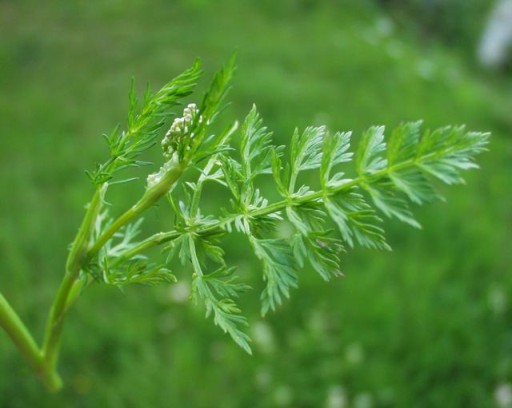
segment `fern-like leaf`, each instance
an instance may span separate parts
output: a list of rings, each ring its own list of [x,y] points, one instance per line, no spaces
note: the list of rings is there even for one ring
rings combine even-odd
[[[290,246],[285,240],[273,239],[263,239],[251,238],[251,242],[256,256],[259,258],[263,265],[263,274],[266,285],[261,297],[262,303],[261,313],[264,315],[270,310],[274,310],[281,304],[284,299],[289,297],[291,289],[297,287],[298,281],[296,271],[296,263]]]
[[[329,132],[326,127],[308,127],[302,132],[296,130],[292,135],[288,159],[282,155],[283,147],[272,145],[272,136],[253,105],[239,129],[237,123],[217,135],[210,126],[223,107],[234,69],[233,59],[215,77],[198,110],[187,107],[174,139],[165,141],[167,163],[155,177],[164,176],[166,171],[188,171],[183,187],[166,190],[175,222],[173,230],[161,232],[140,242],[133,241],[137,225],[119,231],[105,246],[95,261],[97,276],[102,264],[108,280],[117,282],[146,280],[149,284],[170,281],[172,276],[167,270],[147,261],[141,253],[154,246],[165,245],[169,252],[167,263],[171,264],[177,259],[191,268],[193,297],[204,305],[207,314],[245,350],[250,352],[249,339],[244,330],[247,323],[236,303],[239,295],[248,288],[236,279],[236,270],[226,264],[221,238],[224,234],[239,234],[248,240],[255,257],[260,261],[264,287],[261,296],[263,314],[276,309],[298,285],[298,269],[313,269],[325,280],[341,275],[340,259],[345,249],[360,245],[368,248],[389,249],[384,233],[381,215],[399,220],[414,227],[421,226],[412,213],[412,206],[442,198],[435,190],[435,180],[449,184],[462,183],[462,171],[477,167],[473,157],[485,150],[488,134],[465,131],[465,127],[447,127],[432,131],[424,131],[421,122],[404,123],[393,130],[387,139],[383,126],[374,126],[364,132],[354,153],[351,148],[351,132]],[[160,92],[145,97],[141,112],[135,94],[131,92],[127,133],[117,130],[107,137],[112,153],[110,161],[99,167],[95,176],[97,180],[107,180],[121,167],[133,165],[138,153],[153,143],[163,113],[154,103],[160,100],[169,108],[190,91],[200,72],[196,67]],[[203,195],[208,182],[225,198],[225,206],[217,211],[205,210]],[[319,187],[297,184],[304,172],[318,171]],[[271,179],[280,198],[274,202],[268,199],[264,177]],[[292,230],[284,237],[279,235],[278,225],[284,220]],[[241,151],[237,151],[229,140],[239,132]],[[187,125],[186,131],[180,127],[184,119]]]

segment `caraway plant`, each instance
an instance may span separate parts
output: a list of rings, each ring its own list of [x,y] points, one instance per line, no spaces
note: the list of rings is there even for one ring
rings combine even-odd
[[[63,387],[57,369],[61,338],[67,314],[75,302],[95,285],[104,284],[120,287],[131,284],[158,285],[176,283],[175,265],[180,263],[191,273],[191,297],[205,309],[205,313],[246,352],[251,353],[250,339],[246,331],[248,323],[237,304],[238,296],[249,288],[238,275],[236,266],[226,263],[222,238],[229,233],[245,238],[260,263],[264,288],[261,294],[261,311],[263,315],[279,306],[298,285],[298,269],[313,269],[326,281],[340,275],[340,254],[356,245],[379,249],[389,249],[382,226],[382,216],[392,218],[418,228],[419,224],[411,212],[410,205],[441,199],[433,184],[437,182],[452,184],[462,183],[461,171],[476,168],[474,156],[485,150],[489,134],[469,131],[463,126],[449,126],[434,130],[424,129],[421,122],[403,123],[387,135],[383,126],[373,126],[363,133],[355,150],[351,148],[351,132],[332,132],[324,126],[313,126],[293,132],[289,146],[274,146],[271,132],[265,127],[255,105],[243,120],[216,131],[216,119],[223,110],[235,67],[234,56],[214,77],[207,91],[197,104],[189,101],[202,72],[199,61],[153,94],[149,89],[140,101],[132,84],[129,99],[129,111],[125,128],[117,127],[105,137],[111,155],[87,174],[95,189],[68,255],[62,279],[49,312],[43,341],[40,345],[5,297],[0,294],[0,325],[34,372],[51,392]],[[146,176],[141,198],[117,216],[111,216],[113,206],[107,199],[111,185],[122,184],[122,188],[135,188],[137,178],[125,176],[146,168],[140,154],[159,144],[162,151],[160,170]],[[141,237],[143,213],[161,201],[160,210],[172,212],[173,228]],[[205,205],[209,195],[218,192],[227,197],[225,206],[215,211]],[[281,223],[288,223],[287,236],[275,233]],[[164,256],[156,257],[147,251],[160,247]]]

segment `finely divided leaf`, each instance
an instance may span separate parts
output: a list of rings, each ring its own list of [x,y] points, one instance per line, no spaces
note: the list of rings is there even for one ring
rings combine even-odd
[[[391,172],[389,174],[390,181],[394,184],[395,187],[407,195],[408,199],[417,204],[423,204],[421,203],[437,200],[442,198],[435,190],[431,183],[421,171],[413,168],[409,168],[407,169]]]
[[[222,104],[230,88],[236,68],[235,62],[236,58],[236,54],[233,54],[228,63],[217,72],[208,90],[205,94],[200,111],[201,115],[203,115],[204,119],[208,124],[214,121],[217,115],[222,109]]]
[[[324,209],[320,207],[320,203],[314,202],[295,207],[288,207],[286,212],[288,219],[295,228],[297,232],[293,237],[291,244],[296,261],[300,267],[304,267],[306,259],[313,267],[325,280],[329,280],[333,276],[340,275],[339,266],[340,261],[339,256],[343,248],[340,241],[328,236],[329,231],[324,231],[324,225],[327,215]]]
[[[334,134],[328,133],[324,139],[322,159],[320,173],[322,187],[325,188],[333,183],[333,181],[341,179],[343,177],[343,173],[337,173],[333,179],[331,179],[331,171],[334,166],[341,163],[350,162],[352,159],[353,153],[348,151],[350,147],[351,132],[338,132]]]
[[[267,128],[262,126],[262,121],[254,105],[250,112],[247,116],[242,126],[242,135],[241,139],[242,171],[244,176],[245,182],[249,182],[255,177],[261,174],[268,174],[272,172],[271,167],[272,153],[275,148],[271,145],[272,137],[272,133],[267,131]]]
[[[401,193],[394,187],[393,183],[386,179],[382,179],[377,182],[363,186],[370,195],[376,207],[388,217],[393,218],[393,217],[416,228],[421,228],[421,225],[415,220],[407,202]]]
[[[311,203],[307,203],[303,205],[294,207],[290,206],[286,207],[286,212],[288,219],[296,229],[299,232],[303,235],[307,235],[312,232],[321,230],[325,221],[327,215],[324,210],[320,207],[320,203],[313,202]]]
[[[130,284],[140,284],[154,286],[162,284],[175,283],[176,279],[172,272],[163,265],[153,264],[144,259],[137,259],[135,260],[125,261],[118,267],[110,269],[106,262],[102,265],[104,269],[104,278],[106,283],[118,286],[124,286]]]
[[[300,171],[318,168],[321,163],[323,138],[326,135],[327,129],[324,125],[319,127],[307,127],[302,134],[296,130],[292,138],[291,147],[291,161],[293,171]]]
[[[384,126],[374,126],[367,130],[363,135],[359,143],[355,161],[357,173],[361,176],[368,174],[374,173],[385,168],[387,163],[385,158],[382,155],[386,148],[386,144],[384,141]]]
[[[447,127],[436,130],[432,132],[426,132],[423,136],[420,143],[417,162],[421,169],[437,178],[447,184],[464,183],[460,174],[461,170],[466,170],[479,167],[472,161],[475,155],[484,151],[490,134],[474,132],[466,132],[464,125],[458,127]]]
[[[272,173],[276,188],[280,195],[284,197],[288,197],[288,192],[287,187],[289,183],[290,179],[290,168],[288,164],[283,169],[280,154],[275,148],[272,152]]]
[[[174,277],[165,267],[147,262],[141,254],[143,249],[165,243],[170,250],[168,262],[178,257],[184,265],[192,265],[192,296],[203,303],[207,314],[244,349],[250,353],[249,338],[242,330],[247,323],[236,303],[237,296],[248,287],[235,281],[232,268],[226,266],[219,237],[226,232],[242,233],[246,235],[257,258],[262,262],[265,287],[261,295],[263,315],[281,304],[298,282],[297,269],[309,263],[325,280],[340,275],[340,256],[344,245],[351,247],[357,244],[372,248],[389,249],[377,210],[389,217],[396,218],[415,227],[420,227],[409,207],[410,202],[418,204],[440,198],[430,181],[433,177],[449,184],[462,182],[461,171],[477,167],[473,157],[484,149],[489,135],[465,131],[464,127],[449,127],[422,133],[421,122],[405,123],[395,129],[386,142],[382,125],[371,127],[362,136],[354,158],[350,148],[351,133],[329,133],[325,127],[307,127],[303,132],[295,131],[292,137],[289,161],[282,163],[281,148],[272,145],[271,132],[266,129],[254,105],[242,124],[240,154],[234,154],[228,140],[238,127],[237,122],[222,134],[211,134],[209,126],[221,110],[235,69],[234,58],[214,77],[198,111],[188,112],[187,130],[179,133],[185,140],[180,151],[172,150],[166,157],[194,169],[197,178],[186,176],[182,190],[175,189],[167,195],[174,211],[175,229],[138,243],[133,241],[138,225],[121,230],[102,249],[88,267],[93,277],[115,284],[136,283],[154,284],[173,281]],[[110,180],[115,172],[127,167],[142,164],[136,160],[140,153],[155,143],[155,137],[173,107],[192,90],[200,74],[199,63],[152,95],[148,88],[142,103],[138,102],[132,83],[127,131],[116,129],[106,137],[112,157],[89,176],[99,185]],[[203,215],[203,187],[209,181],[226,189],[231,208],[214,215]],[[274,202],[268,201],[257,176],[271,174],[281,199]],[[309,185],[296,186],[302,171],[319,169],[320,188]],[[284,218],[292,224],[293,230],[287,239],[276,238],[277,223]],[[355,176],[346,177],[347,170],[335,167],[355,158]],[[336,226],[342,240],[333,238],[327,224],[330,218]],[[216,272],[206,273],[213,264]]]
[[[128,116],[128,127],[124,132],[117,128],[109,135],[104,136],[109,146],[110,157],[105,163],[97,165],[96,169],[88,174],[93,183],[100,185],[110,180],[115,173],[128,167],[138,166],[142,163],[137,161],[138,156],[156,143],[156,138],[165,122],[172,114],[172,108],[180,104],[181,100],[191,93],[201,75],[200,63],[198,59],[193,66],[162,87],[159,91],[152,96],[148,86],[143,105],[139,111],[133,81],[129,97],[130,110]]]
[[[344,250],[340,240],[328,236],[322,232],[311,232],[306,235],[299,233],[295,234],[292,240],[293,253],[300,267],[304,267],[307,260],[316,272],[326,281],[330,280],[333,276],[341,276],[342,274],[339,269],[340,261],[340,254]]]
[[[270,310],[275,310],[282,302],[284,298],[288,298],[290,293],[290,289],[297,287],[298,278],[296,272],[296,262],[289,244],[285,240],[273,239],[258,239],[250,236],[250,241],[256,255],[263,263],[263,276],[266,283],[266,286],[261,296],[262,302],[262,315],[264,315]]]
[[[416,157],[418,146],[418,142],[420,138],[422,121],[416,121],[418,122],[404,123],[402,124],[392,131],[387,148],[387,156],[388,168],[391,168],[393,164],[410,160],[414,160]]]
[[[365,247],[383,249],[390,249],[385,240],[384,234],[384,230],[378,226],[382,221],[376,214],[372,208],[357,191],[354,188],[337,195],[331,198],[326,198],[324,204],[331,218],[336,224],[343,239],[350,247],[354,246],[355,241]]]
[[[217,271],[207,275],[203,275],[195,274],[192,281],[192,292],[195,300],[201,300],[204,304],[206,311],[206,318],[213,314],[214,323],[221,328],[224,332],[229,334],[234,341],[243,349],[251,355],[251,349],[249,344],[252,339],[239,327],[246,327],[248,324],[240,309],[233,298],[238,297],[239,293],[248,289],[248,287],[244,285],[236,283],[232,275],[232,270],[222,268]]]
[[[234,299],[237,298],[240,292],[247,290],[247,286],[237,283],[232,276],[233,270],[228,268],[223,265],[215,272],[211,274],[207,274],[203,273],[202,264],[198,255],[198,251],[205,250],[205,248],[210,247],[207,251],[211,249],[211,244],[205,245],[204,241],[201,246],[197,246],[193,236],[187,235],[189,254],[194,272],[192,283],[192,291],[194,299],[203,301],[206,311],[206,317],[213,315],[214,323],[221,328],[224,332],[228,333],[237,344],[250,354],[251,350],[249,345],[250,339],[248,335],[241,330],[241,327],[247,326],[246,318],[241,315],[241,311]],[[221,250],[216,249],[216,256],[220,255]],[[194,238],[200,241],[199,237]]]
[[[291,144],[290,157],[291,173],[296,176],[300,171],[314,169],[320,167],[322,159],[322,148],[324,136],[326,135],[327,130],[325,126],[318,127],[307,127],[302,134],[296,129],[292,137]]]

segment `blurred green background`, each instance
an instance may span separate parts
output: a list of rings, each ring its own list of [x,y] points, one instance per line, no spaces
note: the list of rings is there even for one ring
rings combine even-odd
[[[345,278],[326,284],[312,272],[304,271],[300,285],[286,305],[263,321],[259,316],[258,297],[261,275],[257,265],[246,260],[245,247],[231,246],[227,251],[254,288],[241,302],[252,324],[255,356],[249,357],[224,335],[187,298],[186,286],[128,289],[123,293],[111,287],[94,287],[85,294],[70,315],[64,335],[60,371],[67,384],[60,394],[48,395],[34,379],[5,335],[0,332],[0,407],[375,407],[492,407],[512,401],[512,277],[510,273],[512,225],[512,79],[510,73],[483,73],[475,63],[474,51],[491,2],[483,0],[438,2],[437,8],[428,8],[425,1],[221,0],[50,2],[0,0],[0,288],[40,339],[46,314],[62,274],[68,246],[93,190],[83,171],[107,155],[101,134],[124,122],[130,78],[135,77],[142,88],[147,80],[157,88],[201,57],[210,76],[237,48],[239,68],[226,118],[242,118],[255,101],[278,143],[287,143],[294,127],[325,123],[332,129],[360,131],[374,124],[396,125],[401,121],[423,119],[427,127],[466,123],[470,129],[493,132],[490,151],[478,159],[482,170],[467,174],[468,185],[445,189],[448,201],[416,209],[424,230],[416,231],[395,222],[385,223],[393,253],[358,249],[343,256]],[[119,195],[115,212],[142,192],[142,183]],[[147,215],[149,225],[158,228],[160,216],[156,211]]]

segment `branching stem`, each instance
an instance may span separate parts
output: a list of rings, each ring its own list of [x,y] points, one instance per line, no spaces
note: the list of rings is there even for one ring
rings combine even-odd
[[[327,193],[324,191],[317,191],[298,197],[292,197],[276,202],[265,207],[250,211],[247,216],[251,218],[256,217],[260,217],[276,213],[283,210],[290,205],[299,206],[305,203],[310,203],[323,198]],[[403,170],[418,165],[417,160],[408,160],[388,168],[388,167],[368,175],[358,177],[329,190],[327,194],[330,196],[341,193],[370,180],[377,180],[394,172]],[[140,254],[147,250],[171,241],[180,237],[184,233],[181,231],[174,230],[167,232],[160,232],[149,237],[134,247],[120,255],[116,260],[116,264]],[[195,233],[200,235],[224,228],[227,225],[233,222],[235,218],[239,216],[237,213],[226,217],[220,220],[216,223],[201,227],[195,230]]]
[[[138,216],[148,208],[152,206],[160,198],[167,193],[180,177],[187,166],[187,162],[181,162],[165,174],[161,181],[147,191],[138,202],[116,219],[98,239],[88,251],[87,254],[87,259],[90,259],[96,255],[99,251],[118,230],[125,225]]]
[[[99,237],[97,241],[91,244],[91,235],[100,209],[102,197],[100,189],[97,190],[89,206],[68,258],[65,275],[60,286],[50,312],[46,329],[43,348],[41,353],[42,363],[46,371],[54,373],[56,369],[61,337],[65,315],[76,300],[82,286],[79,279],[80,272],[83,268],[117,231],[152,205],[168,191],[181,175],[186,167],[186,163],[182,162],[166,173],[160,182],[147,191],[137,203],[115,220],[113,224]]]
[[[37,374],[49,391],[57,391],[61,386],[62,382],[59,376],[54,372],[47,370],[43,362],[43,355],[29,331],[21,319],[2,294],[0,294],[0,325],[5,331],[33,371]]]
[[[95,193],[92,200],[89,205],[81,226],[73,243],[66,265],[66,272],[59,288],[53,304],[50,311],[46,328],[44,342],[42,352],[45,366],[50,371],[55,371],[60,343],[61,335],[64,321],[64,317],[68,309],[68,301],[69,295],[75,283],[79,278],[80,271],[84,264],[90,239],[101,204],[101,191],[99,188]]]

